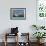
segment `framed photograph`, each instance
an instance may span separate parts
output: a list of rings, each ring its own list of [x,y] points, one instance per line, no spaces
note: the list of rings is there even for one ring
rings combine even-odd
[[[13,20],[25,20],[26,18],[26,8],[10,8],[10,19]]]
[[[45,21],[46,23],[46,0],[37,0],[36,3],[36,12],[37,10],[36,15],[36,24],[40,26],[41,24],[41,26],[44,25],[42,26],[46,25]]]
[[[37,14],[39,18],[46,18],[46,3],[45,5],[46,1],[46,0],[37,0]]]

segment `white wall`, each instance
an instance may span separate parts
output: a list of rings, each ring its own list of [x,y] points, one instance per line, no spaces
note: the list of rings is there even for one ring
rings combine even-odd
[[[32,32],[33,32],[30,26],[33,24],[36,24],[36,0],[0,0],[0,34],[4,33],[6,30],[12,27],[17,27],[15,26],[19,27],[19,32],[30,32],[30,36],[32,36]],[[10,8],[26,8],[26,20],[10,20]]]

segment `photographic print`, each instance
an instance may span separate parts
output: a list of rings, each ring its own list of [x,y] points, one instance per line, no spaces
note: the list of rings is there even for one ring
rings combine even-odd
[[[46,1],[46,0],[37,0],[37,16],[40,18],[46,18],[46,3],[45,5]]]
[[[26,8],[10,8],[10,19],[13,20],[25,20],[26,18]]]

